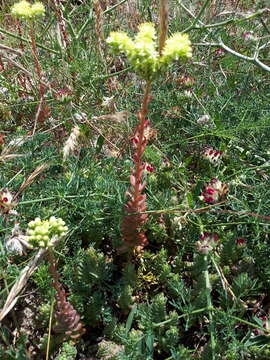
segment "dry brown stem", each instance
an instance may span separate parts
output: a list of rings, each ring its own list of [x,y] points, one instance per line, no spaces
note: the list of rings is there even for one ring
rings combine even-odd
[[[99,0],[95,0],[93,3],[94,8],[95,12],[95,29],[97,38],[98,48],[100,54],[102,57],[103,52],[102,49],[102,45],[104,41],[103,27],[102,8]]]
[[[160,56],[162,55],[162,51],[164,47],[165,41],[167,36],[168,26],[168,0],[160,0],[160,26],[159,45],[159,52]]]

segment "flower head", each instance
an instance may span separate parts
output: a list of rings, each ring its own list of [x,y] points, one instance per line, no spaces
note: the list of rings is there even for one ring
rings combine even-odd
[[[31,5],[28,1],[23,0],[19,2],[14,4],[11,9],[11,14],[15,16],[21,17],[26,19],[30,19],[37,16],[44,16],[45,14],[45,9],[44,5],[40,2],[37,2]]]
[[[243,39],[246,41],[256,41],[257,39],[257,38],[254,34],[253,32],[246,32],[242,34]]]
[[[214,166],[218,165],[218,164],[220,160],[222,155],[222,151],[218,151],[214,149],[211,147],[207,147],[204,151],[202,155],[204,159],[205,159],[211,162]]]
[[[191,43],[187,34],[175,33],[170,38],[166,40],[165,45],[162,52],[161,62],[165,63],[169,63],[173,61],[174,60],[178,60],[182,57],[186,58],[190,58],[192,55]]]
[[[153,23],[148,22],[150,23],[143,23],[138,26],[139,31],[135,38],[137,42],[138,41],[143,40],[151,42],[152,41],[156,39],[156,32]]]
[[[0,192],[0,213],[6,214],[10,214],[12,209],[16,206],[16,203],[13,198],[14,198],[13,194],[7,189],[5,189]]]
[[[206,255],[212,250],[216,247],[218,239],[218,235],[215,233],[212,234],[207,232],[205,232],[200,236],[200,240],[196,242],[196,245],[197,251],[205,255]]]
[[[31,4],[27,1],[23,0],[19,2],[14,4],[11,9],[11,13],[12,15],[21,17],[26,18],[30,18],[32,14],[31,13]]]
[[[151,173],[154,172],[154,168],[152,164],[146,163],[143,164],[143,168],[147,173]]]
[[[54,216],[47,220],[41,220],[39,217],[29,223],[27,231],[28,239],[29,244],[33,247],[39,247],[44,248],[52,246],[51,240],[56,237],[59,238],[63,236],[67,233],[68,229],[64,221],[60,218],[55,218]]]
[[[246,245],[246,239],[242,238],[238,238],[237,240],[236,238],[236,245],[240,247],[242,247]]]
[[[227,184],[224,184],[219,180],[215,178],[205,185],[204,190],[199,197],[202,200],[207,203],[213,204],[221,200],[228,192],[228,188]]]
[[[111,32],[109,37],[108,37],[106,41],[112,48],[116,53],[120,52],[124,52],[127,56],[132,53],[132,52],[134,49],[134,43],[125,32]]]
[[[139,30],[133,41],[125,32],[111,32],[106,41],[112,48],[115,53],[124,53],[131,64],[140,75],[146,80],[150,80],[157,74],[159,69],[166,67],[172,60],[177,60],[181,57],[191,57],[191,48],[189,39],[187,34],[181,34],[179,33],[175,34],[165,42],[164,52],[162,56],[160,56],[157,50],[156,33],[155,26],[151,23],[144,23],[139,26]]]
[[[31,7],[32,17],[39,16],[44,16],[45,14],[45,9],[44,5],[40,2],[38,2],[34,3]]]

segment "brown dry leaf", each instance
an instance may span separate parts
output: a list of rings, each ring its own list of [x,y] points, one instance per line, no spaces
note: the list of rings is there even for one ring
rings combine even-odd
[[[18,191],[14,197],[15,200],[23,191],[24,191],[27,186],[31,185],[34,180],[38,175],[49,167],[49,165],[48,163],[44,163],[36,168],[30,175],[21,185]]]
[[[78,143],[80,135],[80,128],[77,126],[76,126],[72,128],[70,135],[64,145],[63,150],[63,160],[65,161],[70,155],[74,154],[75,150],[78,149]]]
[[[7,161],[18,157],[22,157],[26,155],[23,154],[8,154],[4,155],[0,155],[0,161]]]
[[[18,294],[22,291],[30,277],[36,269],[41,261],[47,253],[47,249],[39,249],[36,255],[30,260],[28,264],[21,272],[18,279],[17,280],[13,286],[10,292],[2,309],[0,309],[0,321],[2,321],[6,315],[10,312],[15,305],[19,298]],[[54,247],[59,242],[60,238],[56,237],[52,243]]]
[[[93,117],[93,120],[96,121],[104,121],[108,120],[114,122],[112,123],[117,123],[122,124],[120,123],[125,123],[127,119],[129,114],[128,111],[121,111],[119,112],[118,112],[111,114],[102,115],[97,117]]]

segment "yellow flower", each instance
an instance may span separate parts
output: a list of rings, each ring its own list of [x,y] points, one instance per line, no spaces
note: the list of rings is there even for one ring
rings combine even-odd
[[[37,2],[32,5],[27,1],[23,0],[13,5],[11,9],[11,14],[15,16],[21,17],[26,19],[30,19],[37,16],[44,16],[45,14],[45,9],[44,5],[40,2]]]
[[[32,15],[31,8],[31,4],[27,1],[23,0],[19,2],[13,5],[13,6],[11,9],[11,14],[15,16],[23,17],[24,18],[30,18]]]
[[[44,5],[40,2],[35,2],[37,3],[34,3],[31,7],[32,16],[34,17],[37,16],[44,16],[45,14],[45,9]]]
[[[117,51],[124,52],[127,54],[129,54],[134,48],[134,43],[125,32],[111,32],[109,37],[107,38],[106,42],[110,45]]]
[[[163,49],[161,60],[161,62],[166,63],[168,63],[174,60],[179,60],[180,57],[183,57],[190,58],[192,55],[191,43],[187,34],[175,33],[170,38],[166,40],[165,45]]]
[[[139,25],[139,31],[137,35],[136,36],[135,41],[138,41],[151,42],[156,39],[156,32],[153,24],[151,23],[143,23]]]
[[[151,23],[144,23],[139,26],[139,30],[133,41],[125,32],[111,32],[109,37],[107,39],[107,43],[111,46],[115,53],[123,52],[133,67],[144,79],[149,80],[153,79],[159,72],[159,70],[163,69],[169,65],[172,61],[177,60],[181,57],[185,57],[188,58],[192,56],[191,43],[187,34],[176,33],[168,39],[166,40],[162,56],[160,56],[157,50],[156,33],[154,25]]]

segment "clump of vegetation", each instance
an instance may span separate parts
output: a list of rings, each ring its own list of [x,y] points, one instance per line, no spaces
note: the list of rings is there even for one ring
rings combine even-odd
[[[187,2],[121,2],[113,5],[105,1],[53,1],[48,2],[8,1],[1,5],[0,106],[0,287],[0,359],[54,359],[169,360],[174,359],[227,360],[268,359],[270,354],[269,335],[269,200],[269,71],[269,10],[265,1]]]

